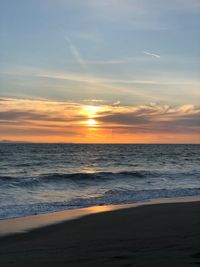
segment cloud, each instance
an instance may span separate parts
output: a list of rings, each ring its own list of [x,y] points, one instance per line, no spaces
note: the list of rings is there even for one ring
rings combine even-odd
[[[118,127],[127,131],[131,132],[136,130],[138,132],[169,132],[188,132],[192,133],[194,131],[200,133],[200,107],[195,107],[192,105],[184,105],[180,107],[171,107],[168,105],[164,105],[151,104],[147,105],[143,105],[132,107],[122,107],[116,108],[98,117],[98,120],[107,125],[112,125],[113,128]]]
[[[0,102],[3,101],[9,101],[6,99],[0,98]]]
[[[76,46],[72,43],[71,39],[67,36],[65,36],[65,40],[66,40],[68,44],[70,49],[73,56],[77,62],[83,69],[87,69],[87,64],[86,62],[82,57],[79,51]]]
[[[39,77],[54,79],[67,80],[71,81],[88,83],[99,84],[107,84],[105,83],[112,84],[112,83],[119,84],[159,84],[159,82],[158,81],[150,80],[142,80],[120,79],[113,79],[97,77],[98,76],[87,75],[71,73],[65,73],[47,72],[42,72],[37,74],[38,78]]]
[[[146,55],[157,58],[161,58],[161,56],[157,54],[151,53],[144,51],[143,53]]]
[[[136,116],[132,113],[126,114],[114,113],[114,114],[103,116],[97,119],[100,120],[102,122],[106,123],[110,123],[120,125],[138,125],[147,123],[149,121],[146,118],[142,117]]]
[[[146,142],[181,142],[200,143],[200,107],[196,107],[190,104],[174,107],[167,105],[161,105],[154,103],[131,106],[124,106],[118,101],[110,104],[102,102],[94,101],[89,103],[82,101],[78,102],[67,102],[44,101],[25,99],[13,99],[5,98],[0,103],[0,139],[19,140],[42,142],[98,142],[137,142],[141,143]],[[96,121],[95,125],[88,125],[88,118],[92,119]]]
[[[80,110],[81,104],[70,102],[60,102],[40,100],[18,99],[11,99],[7,98],[6,101],[0,102],[0,121],[7,121],[30,122],[34,122],[36,123],[41,121],[46,122],[56,122],[60,123],[75,122],[82,120],[83,116],[76,111]]]
[[[116,106],[120,105],[121,102],[119,101],[114,102],[113,104],[111,105]]]
[[[0,111],[0,121],[33,121],[57,122],[73,122],[82,120],[84,118],[81,116],[73,116],[69,118],[65,117],[67,116],[60,117],[55,114],[42,113],[42,111],[36,112],[29,110],[22,111],[14,110],[10,110],[8,111]]]
[[[104,103],[105,101],[106,100],[98,99],[84,99],[83,102],[96,103]]]
[[[105,127],[109,126],[114,127],[118,126],[123,127],[137,127],[138,131],[140,128],[150,129],[155,132],[159,129],[165,129],[165,131],[170,131],[179,127],[186,128],[194,127],[200,129],[200,107],[196,107],[190,104],[183,105],[178,107],[172,107],[168,105],[161,105],[154,103],[135,106],[122,106],[120,101],[115,102],[112,104],[105,104],[94,99],[88,106],[82,103],[70,102],[61,102],[45,101],[21,99],[4,99],[0,103],[0,119],[1,123],[18,122],[22,125],[28,123],[36,125],[53,125],[56,127],[73,126],[78,127],[82,127],[85,120],[92,116],[99,122],[100,126]]]

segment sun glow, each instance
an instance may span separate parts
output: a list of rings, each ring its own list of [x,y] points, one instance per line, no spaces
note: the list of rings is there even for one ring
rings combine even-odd
[[[92,126],[96,126],[97,125],[97,121],[93,119],[90,119],[86,121],[86,125],[92,127]]]
[[[84,115],[91,119],[96,116],[100,108],[96,106],[85,106],[83,111]]]
[[[99,107],[95,106],[85,106],[82,111],[82,113],[87,119],[84,123],[85,125],[89,127],[93,127],[98,125],[97,120],[96,122],[95,118],[98,117],[98,112],[100,109]]]

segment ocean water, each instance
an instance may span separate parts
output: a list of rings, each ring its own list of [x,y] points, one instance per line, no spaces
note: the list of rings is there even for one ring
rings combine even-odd
[[[77,144],[44,144],[0,143],[0,219],[11,218],[68,209],[78,208],[99,205],[121,204],[138,202],[153,199],[165,197],[195,196],[200,194],[200,145],[99,145],[95,144],[91,145]]]

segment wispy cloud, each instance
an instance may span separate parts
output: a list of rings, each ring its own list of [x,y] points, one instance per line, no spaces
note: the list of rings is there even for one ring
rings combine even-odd
[[[92,83],[105,83],[132,84],[159,84],[159,82],[158,81],[150,80],[142,80],[120,79],[115,79],[103,78],[91,75],[87,75],[71,73],[64,73],[46,72],[40,72],[42,73],[38,73],[38,76],[46,78],[58,79],[65,80],[75,81],[79,82]]]
[[[0,70],[0,74],[11,76],[9,79],[19,81],[17,76],[28,78],[28,82],[24,81],[21,85],[25,88],[31,86],[31,83],[37,83],[38,91],[45,85],[45,88],[49,87],[49,90],[54,90],[56,88],[61,97],[56,99],[66,99],[66,97],[73,100],[82,99],[98,99],[111,100],[114,95],[116,99],[123,99],[124,103],[131,104],[131,103],[152,102],[167,102],[175,104],[183,104],[186,100],[192,102],[190,103],[198,104],[199,91],[197,89],[200,83],[199,79],[191,79],[191,77],[177,75],[176,73],[169,72],[164,75],[162,71],[155,73],[149,71],[146,76],[134,73],[122,75],[118,78],[115,74],[111,76],[107,75],[91,74],[87,71],[81,72],[79,69],[79,72],[58,71],[53,69],[34,68],[27,66],[23,66],[9,70]],[[2,96],[24,98],[30,97],[39,99],[43,98],[47,99],[48,97],[38,94],[31,93],[27,90],[20,94],[20,91],[13,95],[4,92]],[[78,94],[71,88],[81,88],[82,90]],[[183,98],[174,97],[172,96],[177,94],[179,89],[179,94],[182,94]],[[156,90],[160,88],[165,90]],[[171,93],[173,89],[173,95]]]
[[[117,101],[115,102],[111,105],[116,106],[120,105],[121,101]]]
[[[146,55],[157,58],[161,58],[161,56],[157,54],[152,53],[144,51],[143,53]]]
[[[98,99],[84,99],[83,102],[94,103],[104,103],[105,101],[106,100]]]
[[[197,137],[200,133],[200,107],[195,107],[192,105],[185,105],[178,107],[172,107],[168,105],[148,104],[150,105],[143,105],[132,107],[127,108],[123,107],[116,108],[102,115],[97,119],[105,125],[113,128],[117,127],[118,131],[120,129],[121,133],[150,133],[156,134],[161,133],[169,133],[192,134],[197,134],[196,138],[200,143],[200,138]]]
[[[66,40],[69,46],[71,52],[76,61],[83,69],[87,69],[87,64],[86,62],[82,57],[79,51],[76,46],[72,43],[71,39],[67,36],[65,36],[65,40]]]
[[[0,70],[0,74],[4,75],[19,76],[29,76],[45,78],[63,80],[75,81],[79,82],[92,83],[98,83],[129,84],[139,84],[172,85],[188,85],[198,87],[200,84],[200,79],[189,79],[178,76],[170,72],[165,72],[167,79],[161,79],[160,76],[164,77],[160,71],[157,76],[152,75],[152,79],[134,79],[128,78],[124,79],[112,78],[106,78],[97,74],[93,74],[74,72],[68,72],[52,70],[47,69],[37,68],[26,66],[19,66],[12,69],[6,70],[6,67],[4,70]]]

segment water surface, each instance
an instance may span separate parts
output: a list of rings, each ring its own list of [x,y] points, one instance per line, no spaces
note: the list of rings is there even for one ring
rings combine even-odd
[[[79,208],[100,205],[125,204],[139,202],[151,199],[169,197],[195,196],[200,195],[200,145],[106,145],[62,144],[12,144],[0,143],[0,218],[10,218],[61,210]]]

